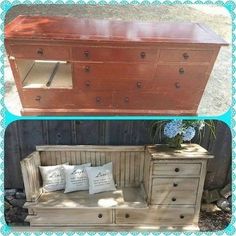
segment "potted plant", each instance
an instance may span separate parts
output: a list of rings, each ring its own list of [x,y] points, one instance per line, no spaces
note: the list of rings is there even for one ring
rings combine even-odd
[[[201,142],[202,134],[205,129],[206,125],[210,130],[210,134],[215,138],[215,125],[213,121],[197,120],[169,120],[167,121],[157,121],[152,124],[151,129],[151,135],[154,142],[156,138],[159,134],[160,139],[163,135],[166,139],[166,143],[172,148],[181,149],[181,144],[185,142],[191,142],[191,140],[197,135]]]

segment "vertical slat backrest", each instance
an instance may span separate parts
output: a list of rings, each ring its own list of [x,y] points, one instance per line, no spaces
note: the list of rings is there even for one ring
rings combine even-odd
[[[86,163],[90,163],[94,166],[99,166],[111,162],[113,163],[113,172],[114,180],[117,185],[121,187],[135,186],[139,186],[141,181],[143,181],[143,170],[144,166],[145,146],[40,146],[36,149],[40,151],[41,159],[41,164],[46,166],[50,165],[54,165],[61,164],[68,162],[72,165],[78,165]]]

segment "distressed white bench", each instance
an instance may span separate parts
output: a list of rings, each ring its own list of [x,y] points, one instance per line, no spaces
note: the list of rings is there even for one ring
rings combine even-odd
[[[201,199],[205,176],[207,159],[212,157],[207,151],[198,145],[193,144],[191,145],[185,145],[183,150],[177,150],[170,149],[163,145],[144,147],[146,146],[92,146],[88,145],[70,146],[37,146],[35,151],[21,161],[22,171],[27,201],[25,205],[29,213],[26,220],[30,222],[30,226],[37,226],[50,227],[57,226],[64,227],[68,226],[73,227],[95,227],[105,229],[112,226],[117,227],[149,227],[174,226],[183,228],[192,225],[197,226],[198,222]],[[113,174],[114,180],[117,186],[117,190],[112,192],[105,192],[92,195],[89,195],[88,191],[81,191],[69,193],[64,193],[60,191],[45,193],[42,188],[42,182],[38,166],[42,166],[62,164],[66,162],[79,165],[84,163],[91,162],[93,166],[98,166],[109,162],[113,162]]]

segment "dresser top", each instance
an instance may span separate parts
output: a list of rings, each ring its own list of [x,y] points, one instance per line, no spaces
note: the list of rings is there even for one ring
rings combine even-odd
[[[161,42],[166,43],[172,42],[177,43],[192,43],[209,44],[228,45],[225,41],[208,28],[201,24],[195,23],[173,23],[163,22],[159,23],[133,22],[135,21],[130,22],[109,20],[83,19],[70,17],[48,16],[24,16],[20,15],[11,22],[5,27],[5,39],[39,39],[70,40],[105,42],[134,42],[157,43]]]
[[[166,145],[158,144],[159,145],[149,146],[147,147],[148,151],[153,159],[204,159],[213,158],[214,156],[212,155],[205,149],[199,145],[197,144],[182,144],[182,146],[183,148],[179,150],[178,149],[170,148]]]

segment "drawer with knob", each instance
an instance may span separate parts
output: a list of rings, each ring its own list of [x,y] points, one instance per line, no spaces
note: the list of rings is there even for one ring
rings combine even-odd
[[[116,223],[119,224],[140,224],[138,225],[147,224],[154,224],[152,225],[161,224],[162,226],[169,225],[182,225],[186,223],[191,222],[194,216],[194,211],[196,210],[192,207],[179,207],[175,206],[177,207],[162,207],[147,209],[132,209],[134,210],[128,209],[117,209],[116,212]]]
[[[165,163],[154,163],[153,168],[153,175],[158,176],[199,176],[201,172],[201,163],[185,164],[187,163],[176,163],[169,161],[171,162]]]
[[[188,49],[183,48],[177,49],[173,48],[168,48],[164,49],[160,49],[159,62],[177,62],[196,63],[210,63],[211,60],[214,53],[214,51],[212,50]]]
[[[31,224],[34,225],[47,225],[50,221],[50,224],[61,226],[66,225],[78,225],[84,224],[82,225],[99,224],[111,224],[112,222],[112,210],[110,209],[75,209],[71,208],[67,209],[66,208],[60,209],[52,209],[48,208],[51,210],[41,208],[41,209],[37,210],[36,212],[36,216],[32,217]]]
[[[103,83],[103,80],[109,79],[110,80],[119,80],[121,81],[129,79],[145,79],[149,80],[153,79],[155,68],[154,69],[154,64],[148,63],[142,63],[144,64],[138,63],[131,64],[125,63],[75,63],[74,66],[74,77],[78,80],[82,79],[101,80],[100,82]]]
[[[57,46],[33,45],[20,45],[22,46],[16,45],[11,45],[10,48],[11,52],[10,55],[15,57],[18,58],[30,59],[41,60],[60,60],[65,61],[70,60],[70,47],[62,46]]]
[[[72,50],[72,56],[73,60],[80,61],[111,61],[141,62],[152,62],[156,60],[157,56],[157,51],[156,49],[148,48],[144,48],[114,47],[74,47]]]

